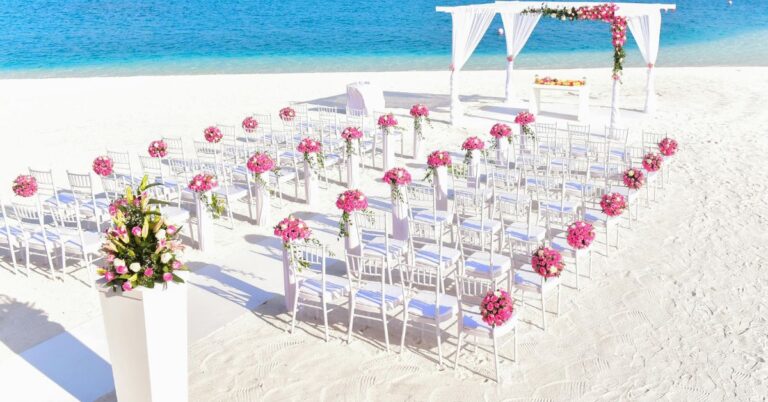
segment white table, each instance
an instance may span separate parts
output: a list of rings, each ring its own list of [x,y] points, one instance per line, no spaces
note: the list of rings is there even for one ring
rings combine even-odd
[[[382,90],[377,86],[367,82],[356,82],[347,85],[347,109],[363,110],[366,116],[371,116],[376,111],[380,111],[385,110],[385,102]]]
[[[580,121],[586,121],[589,117],[589,85],[579,86],[570,86],[550,85],[532,84],[532,95],[529,107],[529,111],[534,114],[538,114],[541,109],[541,94],[542,90],[558,91],[577,92],[579,97],[579,105],[577,119]]]

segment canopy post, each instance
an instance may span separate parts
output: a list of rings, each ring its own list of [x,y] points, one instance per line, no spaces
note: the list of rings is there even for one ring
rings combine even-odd
[[[654,113],[656,110],[656,105],[655,80],[655,69],[653,64],[649,64],[647,72],[646,93],[646,98],[644,112],[650,114]]]
[[[610,129],[621,127],[619,107],[620,88],[621,84],[619,79],[613,79],[612,94],[611,104],[610,123]]]

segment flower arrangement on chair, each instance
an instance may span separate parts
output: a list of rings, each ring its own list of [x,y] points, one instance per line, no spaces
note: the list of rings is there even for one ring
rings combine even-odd
[[[557,251],[551,248],[542,246],[533,252],[531,259],[531,263],[533,270],[541,275],[546,280],[551,277],[558,277],[565,268],[565,264],[562,260],[561,254]]]
[[[659,149],[662,155],[667,156],[672,156],[676,154],[678,146],[678,142],[676,140],[666,137],[665,136],[658,144]]]
[[[184,247],[178,239],[179,228],[166,222],[160,213],[159,206],[163,201],[153,199],[147,194],[147,189],[160,184],[148,184],[148,179],[145,175],[135,192],[128,186],[123,196],[112,203],[109,208],[114,228],[107,230],[106,239],[102,249],[106,256],[106,266],[97,270],[106,282],[105,287],[110,287],[114,290],[130,291],[138,286],[153,288],[158,284],[166,284],[170,282],[183,283],[183,279],[176,275],[176,271],[187,270],[181,260]]]
[[[575,249],[583,249],[589,247],[595,238],[596,236],[593,225],[587,222],[581,221],[575,221],[567,228],[567,241],[569,245]]]
[[[512,141],[512,132],[511,128],[507,125],[502,123],[497,123],[492,126],[490,131],[490,135],[496,139],[500,140],[506,138],[509,143],[513,142]],[[496,144],[493,145],[495,148]]]
[[[223,137],[223,135],[218,127],[211,126],[204,129],[204,136],[206,140],[210,143],[219,143]]]
[[[289,258],[291,263],[297,262],[299,271],[310,266],[310,263],[307,261],[293,249],[292,244],[299,241],[311,242],[319,245],[319,240],[311,238],[312,231],[303,220],[296,218],[291,215],[278,223],[274,228],[274,235],[278,237],[282,240],[284,248],[288,252]]]
[[[398,123],[393,114],[389,112],[389,114],[382,115],[377,119],[377,124],[382,130],[386,135],[391,134],[392,128],[397,127]]]
[[[248,133],[252,133],[255,132],[258,127],[259,124],[257,120],[251,116],[248,116],[243,120],[241,125],[244,131]]]
[[[293,120],[296,116],[296,112],[293,108],[289,107],[285,107],[279,110],[279,117],[282,121],[289,122]]]
[[[198,198],[210,213],[214,220],[220,218],[224,210],[224,203],[216,194],[211,192],[215,188],[218,186],[218,181],[214,175],[206,173],[201,173],[194,176],[188,184],[188,189],[196,193]]]
[[[522,133],[528,136],[533,140],[535,140],[535,134],[530,125],[535,122],[535,116],[527,111],[522,111],[516,115],[514,122],[520,126]]]
[[[341,136],[345,142],[345,153],[348,158],[355,153],[355,149],[353,145],[353,141],[357,140],[358,142],[363,136],[363,132],[355,127],[347,127],[342,131]]]
[[[342,211],[341,221],[339,223],[339,238],[349,236],[347,229],[347,225],[351,225],[350,215],[352,212],[361,211],[367,214],[368,202],[367,198],[361,190],[354,189],[352,190],[347,190],[340,194],[337,199],[335,204],[338,209]]]
[[[602,210],[605,215],[612,217],[621,215],[627,207],[626,198],[622,194],[618,193],[612,193],[608,194],[604,194],[601,199],[600,204]]]
[[[107,156],[99,156],[94,159],[92,166],[93,171],[98,175],[104,177],[111,175],[113,171],[113,162],[111,158]]]
[[[261,175],[271,171],[277,175],[278,170],[274,161],[267,153],[257,152],[249,158],[246,164],[247,169],[253,173],[254,173],[254,179],[260,186],[267,188],[268,186],[268,182]]]
[[[498,289],[495,291],[489,291],[483,299],[480,305],[482,318],[484,322],[492,327],[502,326],[512,317],[514,310],[514,300],[508,292],[502,289]]]
[[[446,151],[441,151],[437,150],[432,152],[427,158],[427,171],[424,180],[428,181],[432,184],[432,178],[436,173],[437,168],[445,166],[450,167],[452,164],[451,155]]]
[[[324,168],[324,156],[322,152],[322,144],[320,142],[308,137],[301,140],[297,147],[297,151],[302,153],[304,160],[312,169],[316,171],[320,168]],[[315,155],[316,159],[312,158],[312,155]]]
[[[631,189],[639,189],[643,186],[645,179],[643,172],[639,169],[635,168],[629,168],[624,172],[623,177],[623,181],[626,186]]]
[[[410,110],[410,114],[414,120],[414,131],[422,141],[424,138],[422,130],[423,126],[423,122],[425,122],[431,126],[431,121],[429,117],[429,110],[426,105],[420,104],[414,104]],[[395,125],[397,124],[395,121]]]
[[[412,179],[411,174],[406,169],[397,167],[391,169],[386,172],[382,179],[386,183],[390,185],[392,199],[398,201],[403,202],[404,200],[403,195],[400,189],[401,186],[406,186],[411,183]]]
[[[167,156],[168,151],[168,147],[164,140],[155,140],[150,143],[148,149],[148,153],[150,157],[155,158],[162,158]]]
[[[13,192],[18,196],[27,198],[32,196],[36,194],[38,190],[37,182],[34,176],[28,175],[19,175],[14,179],[12,187]]]
[[[466,151],[464,162],[466,164],[470,164],[472,160],[472,151],[478,151],[485,156],[486,154],[485,148],[485,144],[482,140],[475,136],[471,136],[464,141],[461,148],[462,150]]]
[[[642,163],[644,169],[650,172],[655,172],[661,169],[663,158],[660,154],[654,153],[649,153],[644,156]]]

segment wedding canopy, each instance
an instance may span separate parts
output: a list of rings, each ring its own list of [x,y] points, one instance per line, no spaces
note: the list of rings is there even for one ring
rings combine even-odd
[[[475,49],[496,14],[500,13],[506,36],[507,70],[505,91],[507,103],[513,99],[512,75],[515,57],[520,53],[542,15],[542,12],[530,12],[530,10],[561,9],[568,9],[584,7],[601,7],[606,3],[586,2],[569,2],[499,1],[494,3],[447,7],[437,7],[435,11],[450,13],[452,18],[451,95],[451,123],[455,125],[463,114],[458,94],[458,77],[460,71]],[[639,47],[648,68],[647,74],[645,112],[650,113],[655,110],[654,69],[658,52],[661,21],[661,10],[673,10],[677,7],[673,4],[625,3],[609,3],[616,6],[615,15],[625,20]],[[620,81],[615,66],[611,106],[611,127],[619,124],[618,98]],[[613,44],[622,52],[619,60],[623,60],[623,41],[617,44],[614,31]]]

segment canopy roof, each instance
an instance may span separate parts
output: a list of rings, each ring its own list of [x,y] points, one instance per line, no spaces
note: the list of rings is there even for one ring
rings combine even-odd
[[[442,6],[436,7],[436,11],[440,12],[451,13],[457,10],[467,10],[476,9],[478,10],[489,9],[495,12],[504,12],[519,13],[526,9],[533,7],[565,8],[603,5],[611,1],[599,2],[551,2],[529,1],[497,1],[492,3],[457,6]],[[642,3],[612,3],[619,7],[616,14],[623,16],[634,16],[647,15],[662,10],[667,11],[676,9],[676,4]]]

